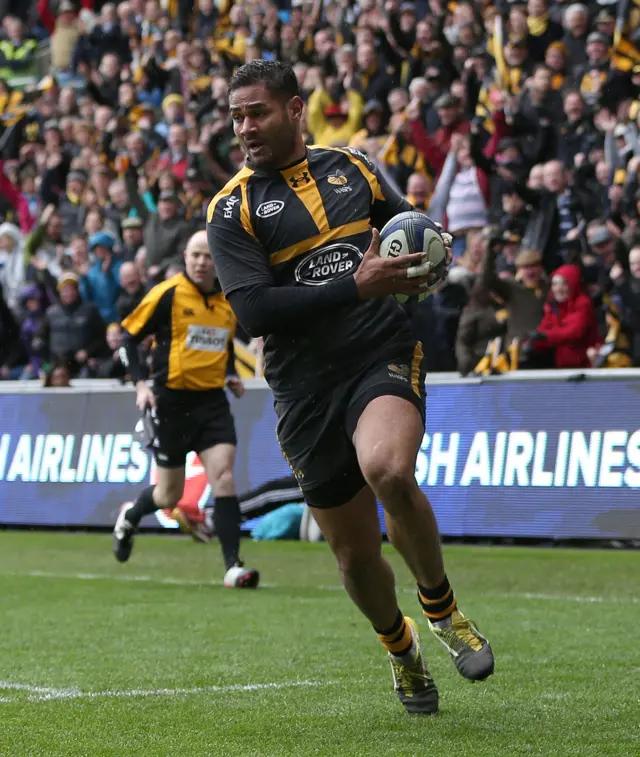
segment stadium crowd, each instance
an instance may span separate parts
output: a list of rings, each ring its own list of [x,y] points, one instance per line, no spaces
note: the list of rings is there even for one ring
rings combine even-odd
[[[285,0],[281,3],[201,0],[124,0],[120,3],[64,0],[0,1],[0,284],[0,378],[39,378],[59,386],[73,377],[126,377],[119,357],[120,323],[153,284],[181,270],[183,248],[191,233],[204,227],[207,203],[244,161],[228,115],[227,80],[237,65],[260,57],[291,62],[305,97],[307,142],[357,148],[374,161],[389,181],[453,235],[455,261],[447,281],[431,299],[407,307],[424,345],[430,371],[492,373],[524,368],[571,368],[640,365],[640,8],[638,1],[569,3],[547,1],[397,0]],[[46,77],[37,68],[44,53],[50,62]]]

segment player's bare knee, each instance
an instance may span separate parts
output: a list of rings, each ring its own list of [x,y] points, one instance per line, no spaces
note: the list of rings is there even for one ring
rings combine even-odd
[[[388,449],[381,448],[379,452],[375,452],[361,461],[361,467],[364,476],[378,498],[386,507],[397,501],[408,501],[416,485],[413,466],[402,458],[389,453]]]
[[[176,506],[182,497],[183,491],[183,485],[166,485],[162,487],[155,486],[153,497],[154,503],[161,508],[172,508]]]
[[[211,482],[213,488],[217,495],[222,494],[223,496],[233,494],[235,491],[235,486],[232,468],[226,468],[217,471]]]
[[[367,546],[351,545],[345,545],[334,550],[337,562],[341,575],[349,577],[352,580],[366,579],[366,577],[372,575],[372,568],[377,565],[381,558],[381,554],[379,549],[373,549]]]

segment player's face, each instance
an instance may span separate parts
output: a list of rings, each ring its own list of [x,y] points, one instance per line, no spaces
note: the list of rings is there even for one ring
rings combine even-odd
[[[187,274],[194,283],[206,290],[211,288],[215,279],[215,270],[208,244],[204,241],[189,246],[185,252],[185,265]]]
[[[263,83],[241,88],[230,93],[229,104],[235,133],[240,141],[251,165],[261,168],[276,168],[287,165],[295,151],[300,129],[300,119],[302,115],[303,105],[299,97],[295,97],[285,103],[271,95]]]

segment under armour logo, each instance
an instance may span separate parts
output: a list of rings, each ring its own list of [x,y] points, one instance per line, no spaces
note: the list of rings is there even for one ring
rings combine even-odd
[[[300,175],[290,178],[289,181],[293,188],[297,189],[300,184],[305,184],[310,183],[311,179],[308,172],[304,171]]]

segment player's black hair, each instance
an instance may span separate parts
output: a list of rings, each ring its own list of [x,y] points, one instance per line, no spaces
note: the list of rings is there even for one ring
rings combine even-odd
[[[264,84],[268,92],[275,97],[285,101],[300,95],[300,88],[294,71],[288,64],[278,61],[254,60],[240,67],[230,78],[228,90],[229,94],[238,89],[259,84]]]

